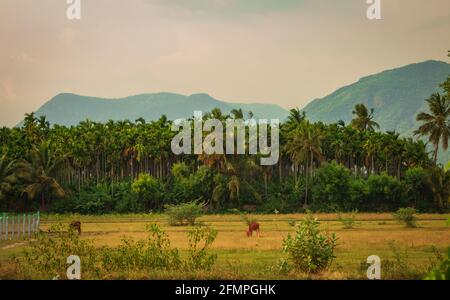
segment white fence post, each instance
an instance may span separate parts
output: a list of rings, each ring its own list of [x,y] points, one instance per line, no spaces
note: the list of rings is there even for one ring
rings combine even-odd
[[[25,238],[26,232],[26,228],[25,226],[26,222],[25,224],[26,220],[26,214],[24,213],[22,218],[23,226],[22,237]]]
[[[9,233],[8,225],[9,219],[8,221],[8,216],[6,216],[6,225],[5,230],[6,228],[5,233],[5,240],[8,240],[8,231]]]
[[[31,216],[29,212],[28,214],[28,237],[30,237],[31,233]]]

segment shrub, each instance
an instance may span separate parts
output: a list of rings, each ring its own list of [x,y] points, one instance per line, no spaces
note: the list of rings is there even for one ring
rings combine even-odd
[[[405,172],[405,176],[403,180],[405,184],[405,188],[408,202],[405,206],[411,206],[416,207],[422,211],[427,211],[432,209],[433,205],[432,198],[433,200],[428,182],[428,174],[426,170],[422,168],[418,167],[409,169]]]
[[[177,205],[166,205],[165,207],[168,218],[169,225],[174,226],[190,225],[194,225],[197,218],[201,216],[203,212],[204,203],[197,203],[197,201],[192,201],[194,202],[190,202]]]
[[[131,272],[137,270],[148,270],[159,269],[170,270],[179,268],[181,264],[181,260],[177,249],[171,247],[170,241],[168,235],[164,232],[156,225],[152,224],[147,227],[150,236],[145,240],[135,241],[129,238],[124,238],[121,244],[116,248],[104,248],[102,254],[102,261],[103,265],[107,271],[122,272]]]
[[[344,215],[344,217],[339,211],[338,215],[338,219],[341,224],[342,224],[344,229],[352,229],[354,226],[356,221],[356,217],[358,213],[358,210],[356,209],[349,214]]]
[[[63,279],[66,278],[67,262],[67,257],[71,255],[78,255],[83,263],[83,275],[90,274],[87,276],[98,277],[100,270],[96,265],[97,258],[95,248],[91,242],[80,239],[78,233],[71,228],[60,224],[52,226],[47,233],[43,232],[39,233],[36,237],[36,241],[31,242],[30,246],[24,250],[22,258],[14,258],[13,260],[16,266],[17,272],[21,278],[28,279],[51,279],[55,277]]]
[[[447,258],[443,261],[442,261],[440,265],[434,268],[425,278],[425,280],[450,280],[450,248],[448,248],[447,253]]]
[[[145,240],[136,241],[125,237],[117,248],[104,247],[95,249],[91,241],[80,240],[79,236],[72,229],[66,230],[65,226],[60,224],[52,227],[49,232],[38,234],[36,242],[32,242],[23,252],[22,258],[12,258],[20,278],[29,279],[50,279],[56,277],[64,279],[67,269],[67,257],[71,255],[78,255],[82,262],[82,279],[128,278],[130,274],[135,274],[139,271],[145,271],[145,273],[156,270],[173,271],[195,271],[210,270],[218,257],[209,253],[209,248],[217,236],[217,231],[206,227],[196,228],[188,232],[188,255],[184,259],[179,253],[178,249],[172,247],[168,235],[155,224],[146,227],[150,236]]]
[[[289,234],[283,243],[284,248],[284,252],[288,254],[294,268],[303,272],[310,273],[316,273],[328,268],[335,257],[334,254],[334,250],[337,244],[337,239],[334,233],[330,235],[320,232],[318,220],[309,213],[304,220],[299,225],[296,233],[293,237]]]
[[[161,189],[160,182],[149,174],[140,174],[138,178],[133,182],[132,187],[133,192],[143,204],[147,210],[154,209],[159,207],[161,203],[162,194]]]
[[[416,223],[417,219],[415,215],[418,212],[413,208],[400,208],[397,212],[393,214],[394,218],[400,223],[404,223],[407,227],[411,227],[412,228],[416,227]]]
[[[185,263],[186,269],[191,270],[210,270],[214,264],[217,258],[217,255],[208,253],[208,250],[211,244],[213,243],[217,236],[217,231],[211,228],[207,227],[198,227],[188,232],[189,245],[189,249],[188,251],[189,255]]]
[[[394,177],[385,174],[379,175],[370,175],[367,181],[368,189],[368,202],[364,204],[365,209],[375,211],[391,211],[399,208],[405,197],[404,188],[399,180]]]
[[[351,175],[349,170],[343,166],[336,163],[336,161],[323,166],[316,171],[315,178],[312,190],[313,207],[322,211],[330,211],[335,207],[346,210],[354,208],[352,207],[347,207],[352,203],[347,202],[350,197],[350,189]]]

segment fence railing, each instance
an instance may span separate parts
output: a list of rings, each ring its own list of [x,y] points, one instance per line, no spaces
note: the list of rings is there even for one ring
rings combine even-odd
[[[40,219],[40,212],[23,214],[5,213],[0,213],[0,240],[9,240],[29,238],[35,233],[39,231]]]

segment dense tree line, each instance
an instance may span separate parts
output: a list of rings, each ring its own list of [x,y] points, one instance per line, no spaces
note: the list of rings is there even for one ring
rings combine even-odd
[[[87,120],[71,127],[55,125],[51,126],[44,116],[38,118],[33,114],[27,114],[21,127],[0,129],[0,210],[22,210],[37,209],[65,212],[69,211],[85,213],[136,212],[162,209],[163,205],[197,200],[206,202],[211,210],[254,208],[263,211],[297,211],[307,208],[326,211],[357,209],[371,211],[384,211],[406,206],[413,206],[425,211],[442,211],[449,208],[450,174],[436,164],[439,145],[447,149],[450,130],[448,119],[450,115],[449,80],[443,84],[445,95],[435,94],[427,100],[431,111],[419,114],[417,118],[421,125],[415,134],[428,138],[435,151],[429,152],[426,143],[419,139],[405,138],[394,132],[378,132],[379,125],[374,121],[374,112],[361,104],[356,106],[351,124],[340,122],[334,124],[312,123],[297,109],[292,109],[289,117],[280,127],[280,160],[275,166],[260,166],[255,155],[174,155],[171,150],[171,142],[176,133],[171,131],[172,122],[163,116],[157,121],[147,122],[143,119],[100,123]],[[223,114],[218,108],[203,116],[207,119],[212,117],[224,121],[229,118],[244,118],[242,110],[234,110],[228,115]]]

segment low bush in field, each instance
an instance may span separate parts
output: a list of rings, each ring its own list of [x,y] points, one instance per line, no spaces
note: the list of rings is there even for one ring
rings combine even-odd
[[[195,228],[187,233],[189,241],[187,255],[180,255],[179,250],[171,246],[168,235],[156,225],[148,225],[149,237],[145,240],[134,241],[133,239],[125,238],[118,247],[114,248],[109,247],[95,248],[91,241],[81,240],[77,233],[60,225],[55,226],[47,233],[40,233],[35,241],[24,252],[23,258],[13,258],[13,262],[16,268],[16,272],[20,278],[29,279],[46,279],[57,278],[66,279],[67,259],[70,255],[78,255],[81,261],[82,279],[97,279],[121,277],[127,278],[127,274],[143,272],[148,273],[152,271],[195,271],[210,270],[218,257],[209,253],[209,247],[214,242],[218,232],[208,227]]]
[[[203,213],[204,204],[195,201],[176,205],[165,205],[165,211],[168,216],[169,225],[173,226],[190,225],[194,225],[197,218],[200,217]]]
[[[335,258],[334,253],[335,248],[337,245],[337,239],[334,233],[331,235],[321,232],[319,228],[320,222],[309,213],[301,223],[300,221],[297,231],[294,236],[288,235],[283,244],[284,248],[284,252],[288,254],[289,258],[293,265],[293,269],[308,273],[317,273],[326,269],[330,266],[333,259]]]
[[[434,254],[434,258],[430,258],[428,265],[416,264],[411,259],[407,248],[401,249],[393,240],[388,243],[391,255],[381,261],[381,280],[390,280],[394,279],[399,280],[417,280],[421,279],[433,269],[436,273],[430,273],[430,279],[432,279],[433,274],[440,276],[440,269],[439,265],[443,266],[441,253],[432,245],[432,250]],[[365,275],[369,266],[366,261],[362,262],[360,271]]]
[[[353,210],[350,214],[342,215],[339,211],[338,215],[338,219],[341,224],[342,224],[344,229],[350,229],[354,228],[356,221],[356,217],[358,213],[358,210]]]
[[[67,261],[68,256],[73,255],[79,256],[83,263],[83,272],[94,277],[100,273],[97,263],[97,257],[95,249],[92,243],[80,239],[78,233],[71,228],[67,228],[60,223],[51,227],[47,233],[39,233],[36,237],[36,241],[32,242],[29,247],[23,251],[23,257],[19,258],[13,258],[13,262],[16,267],[16,271],[23,279],[39,279],[64,278],[66,275],[66,270],[68,266]]]
[[[447,258],[440,263],[439,265],[432,269],[432,271],[424,278],[427,280],[450,280],[450,248],[448,248],[447,253]]]
[[[416,227],[417,217],[415,216],[417,212],[414,208],[400,208],[397,212],[393,214],[394,218],[400,223],[404,223],[407,227],[414,228]]]

